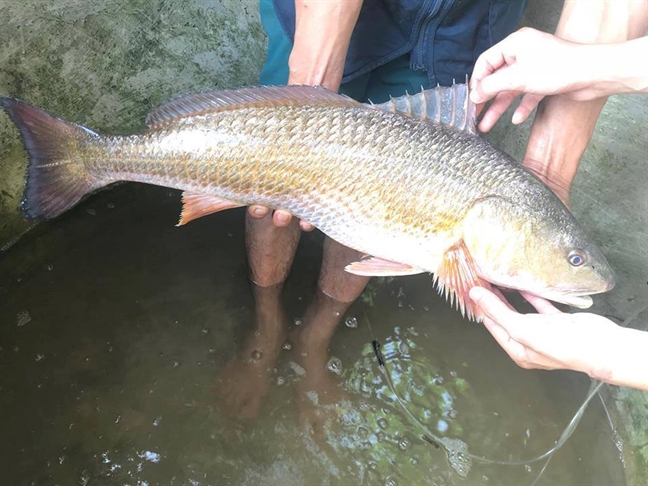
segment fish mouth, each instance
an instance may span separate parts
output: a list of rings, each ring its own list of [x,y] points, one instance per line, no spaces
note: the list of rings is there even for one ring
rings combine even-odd
[[[517,289],[518,291],[536,296],[553,302],[567,305],[581,309],[587,309],[593,305],[593,300],[591,296],[593,294],[602,292],[594,292],[578,293],[578,291],[574,291],[567,293],[551,292],[536,292],[529,290]]]
[[[545,290],[535,291],[517,287],[510,287],[503,285],[498,285],[501,287],[507,288],[521,292],[530,294],[553,302],[567,305],[581,309],[586,309],[592,306],[593,304],[592,294],[597,294],[605,291],[589,291],[575,290],[563,292],[557,291],[549,292]]]
[[[567,295],[565,296],[556,297],[552,296],[547,298],[556,302],[569,305],[577,308],[584,309],[591,307],[593,304],[593,300],[590,296],[586,295]]]

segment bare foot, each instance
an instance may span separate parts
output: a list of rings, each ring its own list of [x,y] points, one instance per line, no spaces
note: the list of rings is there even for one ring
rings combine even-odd
[[[256,316],[257,324],[256,328],[248,337],[237,353],[231,357],[218,379],[218,391],[221,397],[223,410],[228,416],[246,419],[253,419],[257,417],[264,398],[268,393],[279,353],[286,336],[285,320],[280,300],[281,290],[281,285],[269,287],[262,287],[252,284],[256,302]]]
[[[326,443],[326,431],[329,427],[331,422],[337,420],[336,404],[342,400],[346,395],[340,385],[340,381],[334,372],[328,369],[329,357],[328,348],[334,332],[351,302],[339,302],[318,291],[316,298],[310,306],[304,318],[304,327],[293,329],[290,338],[294,345],[296,359],[305,371],[305,375],[297,384],[297,396],[300,413],[300,420],[306,431],[320,446]]]
[[[297,384],[297,396],[300,415],[300,422],[305,431],[318,445],[322,446],[326,443],[327,433],[338,419],[337,404],[346,397],[346,393],[341,387],[340,379],[332,372],[327,370],[327,360],[318,360],[310,363],[302,361],[306,374]]]

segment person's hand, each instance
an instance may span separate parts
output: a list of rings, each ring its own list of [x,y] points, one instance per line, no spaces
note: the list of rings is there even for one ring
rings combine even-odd
[[[483,313],[485,326],[501,346],[518,365],[527,369],[567,369],[586,373],[593,378],[617,385],[628,386],[648,391],[648,332],[621,326],[604,317],[589,313],[564,314],[546,300],[528,293],[520,292],[523,297],[536,308],[539,314],[519,314],[502,296],[480,287],[475,287],[470,290],[469,296]],[[635,317],[646,309],[635,310]]]
[[[564,40],[553,35],[525,27],[514,33],[482,54],[476,62],[471,79],[471,100],[479,105],[478,112],[483,108],[484,103],[494,98],[493,102],[484,114],[478,128],[483,132],[489,131],[518,96],[524,92],[523,98],[513,114],[512,123],[519,124],[526,120],[532,111],[545,96],[563,93],[576,100],[591,100],[603,95],[588,85],[596,80],[591,66],[596,64],[596,59],[591,59],[595,51],[590,46]]]
[[[521,314],[516,311],[501,297],[484,288],[475,287],[470,290],[470,297],[482,311],[484,315],[484,325],[502,347],[519,366],[526,369],[568,369],[584,372],[592,376],[604,379],[602,367],[602,358],[614,344],[620,327],[607,318],[589,313],[579,313],[573,314],[563,313],[546,300],[527,293],[521,292],[524,298],[535,307],[539,314]]]
[[[283,210],[274,210],[272,217],[273,222],[276,227],[285,227],[289,225],[293,217],[291,213]],[[267,206],[259,205],[252,205],[248,207],[248,212],[253,218],[260,219],[265,217],[271,210]],[[312,231],[315,227],[308,222],[303,220],[299,221],[300,228],[304,231]]]

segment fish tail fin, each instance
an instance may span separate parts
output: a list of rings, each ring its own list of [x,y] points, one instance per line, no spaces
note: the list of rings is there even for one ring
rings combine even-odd
[[[85,127],[59,119],[37,108],[18,100],[0,97],[0,105],[16,125],[20,133],[29,157],[28,172],[22,206],[24,212],[29,218],[50,219],[62,213],[73,206],[86,194],[106,183],[89,174],[78,151],[79,142],[87,141],[100,136]]]

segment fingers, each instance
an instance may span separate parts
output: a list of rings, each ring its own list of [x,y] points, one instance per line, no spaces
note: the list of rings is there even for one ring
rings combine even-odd
[[[490,131],[500,118],[513,102],[519,93],[515,91],[507,91],[498,94],[495,99],[485,112],[478,126],[480,131],[484,133]]]
[[[510,336],[506,330],[496,322],[486,316],[483,323],[484,325],[498,343],[509,355],[513,357],[509,349],[517,344]]]
[[[496,95],[503,92],[512,91],[522,92],[524,86],[520,80],[519,71],[516,65],[509,65],[503,67],[486,77],[477,85],[474,98],[479,99],[479,102],[484,102],[496,97]]]
[[[498,296],[486,289],[481,287],[473,287],[469,292],[469,296],[483,312],[486,317],[500,324],[505,324],[511,321],[511,318],[518,314],[509,307],[505,301],[501,300]]]
[[[306,232],[310,232],[310,231],[314,230],[315,227],[311,224],[306,221],[302,220],[300,220],[299,223],[301,229]]]
[[[273,218],[273,222],[276,227],[285,227],[289,225],[292,219],[292,215],[285,211],[279,210],[275,210],[272,217]]]
[[[520,294],[541,314],[551,315],[556,314],[562,314],[562,312],[558,309],[550,302],[547,300],[530,293],[522,291],[520,291]]]
[[[253,218],[260,219],[266,216],[269,212],[270,211],[268,207],[259,205],[252,205],[248,207],[248,212]]]
[[[545,95],[525,94],[522,99],[515,111],[512,118],[512,123],[517,125],[523,123],[529,116],[538,105]]]
[[[275,210],[272,214],[272,218],[273,222],[276,227],[286,227],[292,222],[292,215],[288,212],[281,210]],[[249,213],[253,218],[260,219],[265,217],[272,211],[267,206],[259,205],[252,205],[247,208]],[[315,227],[307,221],[301,220],[299,222],[300,228],[304,231],[312,231]]]
[[[514,308],[508,301],[500,289],[496,287],[492,287],[492,292],[499,297],[502,302],[506,304],[506,305],[511,311],[516,312]]]
[[[493,75],[499,69],[508,64],[505,54],[502,48],[503,42],[494,46],[482,53],[476,62],[473,71],[470,82],[471,91],[470,96],[471,101],[476,104],[483,103],[494,97],[497,92],[486,92],[483,88],[483,80]]]
[[[273,211],[272,217],[274,225],[278,227],[285,227],[289,225],[292,218],[291,214],[285,211],[279,210]],[[257,205],[252,205],[248,207],[248,211],[251,216],[257,219],[263,218],[269,214],[270,210],[267,206]]]

